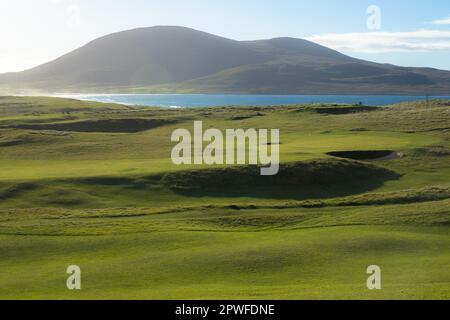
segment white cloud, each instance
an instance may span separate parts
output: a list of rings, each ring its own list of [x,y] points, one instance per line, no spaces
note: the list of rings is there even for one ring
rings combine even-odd
[[[436,25],[450,25],[450,15],[449,17],[442,19],[435,20],[429,23]]]
[[[425,52],[436,51],[450,51],[450,31],[430,30],[420,30],[409,32],[376,32],[354,33],[348,33],[338,34],[334,33],[314,35],[305,37],[306,39],[337,50],[341,51],[367,53],[379,53],[396,52],[419,51]]]

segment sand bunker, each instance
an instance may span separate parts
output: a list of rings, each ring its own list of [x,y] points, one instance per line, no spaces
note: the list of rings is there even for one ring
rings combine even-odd
[[[347,159],[363,161],[383,161],[396,159],[401,158],[404,156],[402,153],[390,150],[367,150],[363,151],[342,151],[330,152],[326,154],[328,155],[340,158]]]

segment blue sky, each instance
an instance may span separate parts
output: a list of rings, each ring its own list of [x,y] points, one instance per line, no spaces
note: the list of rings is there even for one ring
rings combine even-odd
[[[450,0],[421,1],[415,0],[308,0],[229,0],[225,1],[211,0],[1,0],[0,5],[0,72],[17,71],[32,67],[60,56],[102,35],[131,28],[158,25],[179,25],[193,28],[238,40],[262,39],[283,36],[306,38],[334,48],[352,56],[375,61],[410,66],[434,67],[450,70]],[[370,5],[374,5],[381,11],[366,11]],[[372,23],[368,27],[368,18]]]

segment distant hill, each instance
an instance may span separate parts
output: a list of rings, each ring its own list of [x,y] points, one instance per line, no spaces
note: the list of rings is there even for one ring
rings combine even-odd
[[[320,94],[450,94],[450,72],[427,68],[408,68],[385,64],[379,64],[352,58],[330,49],[302,39],[288,38],[254,41],[235,41],[187,28],[159,26],[119,32],[95,40],[82,47],[55,60],[26,71],[0,75],[0,92],[13,93],[59,92],[63,93],[154,92],[243,93]]]

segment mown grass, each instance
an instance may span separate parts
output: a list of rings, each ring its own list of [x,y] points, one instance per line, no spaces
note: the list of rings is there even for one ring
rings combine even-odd
[[[449,237],[450,219],[450,102],[410,103],[382,108],[331,105],[170,110],[83,102],[69,99],[14,97],[0,97],[0,298],[7,299],[110,299],[448,299],[450,295],[450,241]],[[192,128],[193,120],[204,120],[204,128],[281,128],[281,178],[264,181],[254,174],[258,168],[239,167],[233,168],[188,166],[176,167],[170,162],[170,133],[177,128]],[[330,157],[329,152],[380,151],[399,151],[405,157],[378,162],[356,162]],[[366,287],[366,267],[373,264],[380,265],[383,273],[383,290],[370,292]],[[76,264],[82,268],[82,291],[69,292],[65,286],[67,265]]]
[[[121,299],[219,299],[283,299],[411,299],[448,298],[448,256],[449,244],[445,229],[433,228],[404,229],[400,228],[365,226],[349,226],[311,229],[250,232],[216,232],[180,231],[127,234],[123,235],[70,237],[64,236],[51,237],[1,236],[1,269],[2,297],[73,299],[85,298],[96,299],[114,298]],[[76,262],[83,270],[83,289],[79,292],[68,291],[65,287],[65,267]],[[375,263],[382,266],[384,288],[373,293],[365,287],[367,266]]]

